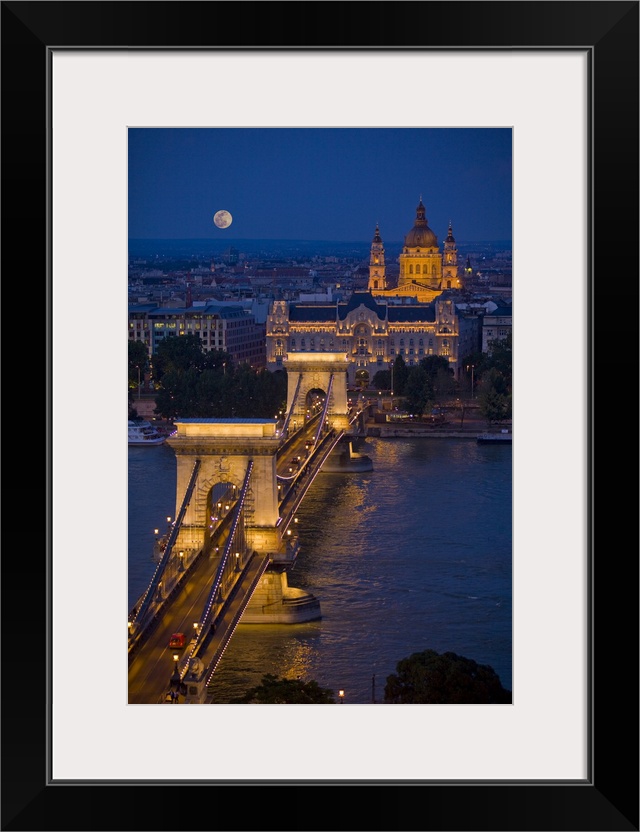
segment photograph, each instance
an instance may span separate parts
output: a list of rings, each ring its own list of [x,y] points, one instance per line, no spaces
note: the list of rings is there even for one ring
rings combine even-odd
[[[627,511],[629,362],[626,341],[637,351],[637,323],[609,326],[637,300],[637,268],[617,282],[618,265],[638,244],[638,1],[323,3],[29,2],[2,0],[4,290],[35,274],[45,345],[23,402],[44,394],[42,478],[33,463],[9,469],[44,525],[43,547],[3,557],[3,766],[0,828],[9,832],[152,830],[414,830],[449,832],[639,832],[638,607],[637,510]],[[167,711],[158,704],[210,705]],[[125,401],[128,413],[128,447],[122,433]]]
[[[247,129],[131,128],[128,133],[128,376],[129,704],[511,704],[512,630],[512,129]]]

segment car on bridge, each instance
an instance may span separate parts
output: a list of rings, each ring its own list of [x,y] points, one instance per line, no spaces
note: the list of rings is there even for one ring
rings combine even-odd
[[[183,648],[186,643],[186,638],[185,634],[181,632],[177,632],[172,634],[169,641],[169,648]]]

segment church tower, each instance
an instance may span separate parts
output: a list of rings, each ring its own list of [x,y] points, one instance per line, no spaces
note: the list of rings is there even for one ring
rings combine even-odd
[[[453,236],[451,220],[448,229],[448,234],[444,241],[443,252],[443,270],[442,289],[457,289],[461,288],[461,282],[459,278],[458,265],[458,253],[455,240]]]
[[[384,246],[380,235],[378,223],[376,227],[372,243],[370,253],[369,273],[368,290],[373,293],[386,290],[386,277],[385,254]]]
[[[464,270],[465,282],[465,286],[469,285],[468,281],[471,281],[473,275],[473,271],[469,256],[468,255]]]
[[[404,290],[411,289],[419,296],[421,292],[440,291],[442,287],[442,255],[439,248],[436,234],[429,228],[424,204],[421,197],[416,210],[416,219],[413,227],[405,237],[402,251],[399,256],[400,270],[398,288]]]

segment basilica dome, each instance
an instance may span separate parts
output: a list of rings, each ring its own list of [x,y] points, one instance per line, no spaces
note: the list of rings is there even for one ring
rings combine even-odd
[[[425,207],[421,199],[416,210],[416,219],[413,227],[405,237],[404,246],[411,248],[430,248],[438,246],[437,236],[429,227],[427,223]]]

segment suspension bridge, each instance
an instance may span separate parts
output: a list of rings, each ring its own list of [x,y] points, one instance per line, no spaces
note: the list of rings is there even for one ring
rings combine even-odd
[[[296,511],[327,460],[363,431],[363,410],[348,403],[344,354],[298,354],[288,365],[288,398],[285,419],[177,419],[175,432],[166,440],[176,453],[177,471],[176,516],[159,546],[154,573],[147,587],[130,612],[128,620],[129,704],[152,704],[164,702],[207,703],[207,689],[239,621],[246,623],[297,623],[321,618],[319,599],[288,584],[288,575],[300,551],[296,528]],[[169,648],[173,634],[184,634],[184,642]]]

